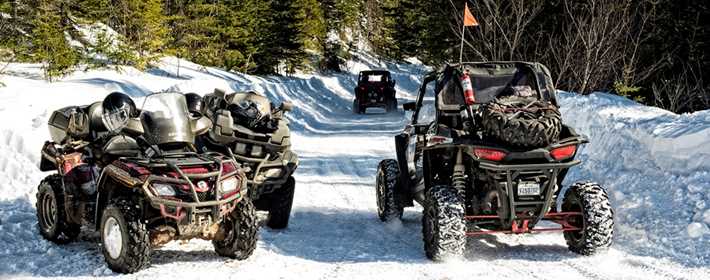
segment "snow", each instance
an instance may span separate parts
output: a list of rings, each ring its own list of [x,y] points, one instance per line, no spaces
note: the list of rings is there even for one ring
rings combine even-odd
[[[422,77],[429,69],[414,59],[410,64],[389,64],[363,53],[356,53],[343,74],[321,75],[300,74],[292,77],[261,77],[227,72],[180,60],[179,77],[176,58],[164,58],[158,67],[144,72],[125,67],[121,71],[97,70],[75,73],[53,84],[42,81],[38,64],[11,64],[7,75],[0,77],[6,85],[0,92],[0,198],[0,278],[34,279],[43,277],[192,279],[207,278],[273,279],[282,278],[327,279],[461,279],[489,277],[500,279],[524,278],[565,279],[707,279],[710,260],[710,209],[706,202],[710,197],[710,110],[682,115],[640,105],[626,99],[606,94],[595,94],[585,97],[562,93],[560,98],[565,121],[590,138],[591,142],[579,151],[584,163],[570,173],[565,185],[584,179],[598,181],[608,189],[616,212],[615,243],[609,251],[595,256],[582,257],[568,251],[561,234],[503,235],[469,238],[465,258],[438,264],[428,261],[424,255],[421,237],[421,207],[407,209],[401,222],[383,224],[377,219],[373,185],[378,161],[394,156],[394,137],[406,123],[405,113],[352,115],[351,107],[357,72],[371,68],[389,69],[396,80],[400,104],[413,98]],[[297,185],[291,225],[284,232],[261,228],[257,251],[246,261],[236,261],[217,257],[208,241],[173,242],[153,253],[153,266],[134,275],[116,275],[105,266],[99,247],[97,234],[87,229],[78,242],[61,246],[43,240],[37,231],[34,204],[37,184],[45,175],[37,169],[40,146],[49,138],[46,123],[52,110],[69,105],[91,103],[116,90],[125,92],[138,100],[150,92],[172,90],[205,94],[216,88],[236,90],[251,89],[265,92],[274,102],[291,101],[297,106],[289,115],[292,124],[294,148],[302,161],[296,174]]]
[[[710,233],[704,230],[708,224],[702,217],[710,208],[706,202],[710,197],[710,111],[702,111],[691,114],[677,115],[661,109],[641,105],[622,97],[600,93],[584,97],[562,92],[561,99],[563,119],[583,134],[589,136],[591,141],[581,149],[579,157],[585,163],[569,173],[566,183],[587,178],[595,180],[611,190],[611,201],[616,211],[616,242],[622,244],[625,250],[657,257],[671,257],[690,264],[707,266],[710,261]]]

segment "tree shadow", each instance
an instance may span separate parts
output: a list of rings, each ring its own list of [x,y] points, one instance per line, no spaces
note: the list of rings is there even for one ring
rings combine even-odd
[[[132,97],[143,97],[148,95],[152,93],[152,91],[146,88],[141,86],[134,83],[123,80],[117,80],[102,78],[88,78],[84,79],[69,80],[65,82],[85,83],[103,87],[111,90],[115,90],[126,94]]]
[[[296,209],[292,214],[288,229],[282,230],[271,230],[263,227],[260,236],[267,250],[272,250],[282,254],[325,263],[338,263],[343,262],[360,263],[389,261],[409,263],[419,263],[428,262],[421,251],[421,240],[416,237],[418,220],[405,219],[401,222],[386,224],[381,223],[374,212],[348,209],[314,208]]]
[[[182,74],[178,76],[176,73],[169,72],[163,69],[157,68],[152,68],[145,71],[147,73],[156,76],[182,80],[189,80],[194,78],[190,75]]]
[[[580,256],[570,252],[567,247],[556,244],[518,244],[512,245],[501,241],[499,235],[479,235],[481,236],[468,237],[465,255],[466,259],[471,261],[480,260],[511,259],[514,260],[535,261],[556,262],[576,258]],[[532,239],[532,233],[523,237],[528,236]]]

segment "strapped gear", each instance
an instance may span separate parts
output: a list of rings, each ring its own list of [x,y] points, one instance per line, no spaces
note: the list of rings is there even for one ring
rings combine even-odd
[[[227,110],[229,110],[231,114],[235,124],[240,125],[259,132],[266,133],[276,131],[278,122],[271,118],[270,104],[265,102],[265,98],[253,92],[245,93],[234,97],[242,100],[233,100],[237,101],[227,106]]]

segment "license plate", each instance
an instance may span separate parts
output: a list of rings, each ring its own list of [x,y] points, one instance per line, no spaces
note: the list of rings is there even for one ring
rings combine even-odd
[[[518,184],[518,195],[521,196],[529,196],[540,195],[540,186],[538,183],[534,183],[522,182]]]
[[[375,99],[371,99],[372,104],[373,103],[376,103],[378,101]]]

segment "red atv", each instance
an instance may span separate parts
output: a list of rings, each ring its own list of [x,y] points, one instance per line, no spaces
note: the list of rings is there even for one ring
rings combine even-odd
[[[104,258],[109,268],[119,273],[132,273],[150,266],[151,250],[171,241],[197,238],[211,240],[218,255],[238,259],[247,259],[255,249],[258,228],[254,206],[248,197],[245,174],[237,163],[218,153],[197,153],[193,143],[194,137],[210,130],[211,122],[206,118],[192,118],[188,112],[184,95],[177,93],[160,93],[147,96],[142,109],[138,114],[130,98],[119,93],[110,95],[104,101],[87,106],[72,106],[55,111],[48,122],[52,139],[42,147],[41,171],[53,171],[39,184],[37,196],[37,215],[40,234],[46,239],[58,244],[70,243],[79,235],[83,225],[100,233]],[[128,109],[106,114],[107,102],[112,97],[123,98]]]
[[[397,110],[397,100],[395,94],[395,82],[391,77],[389,71],[383,70],[370,70],[368,71],[361,71],[358,77],[358,85],[355,89],[355,98],[353,102],[353,112],[357,114],[365,113],[367,108],[372,107],[384,108],[388,112]]]

